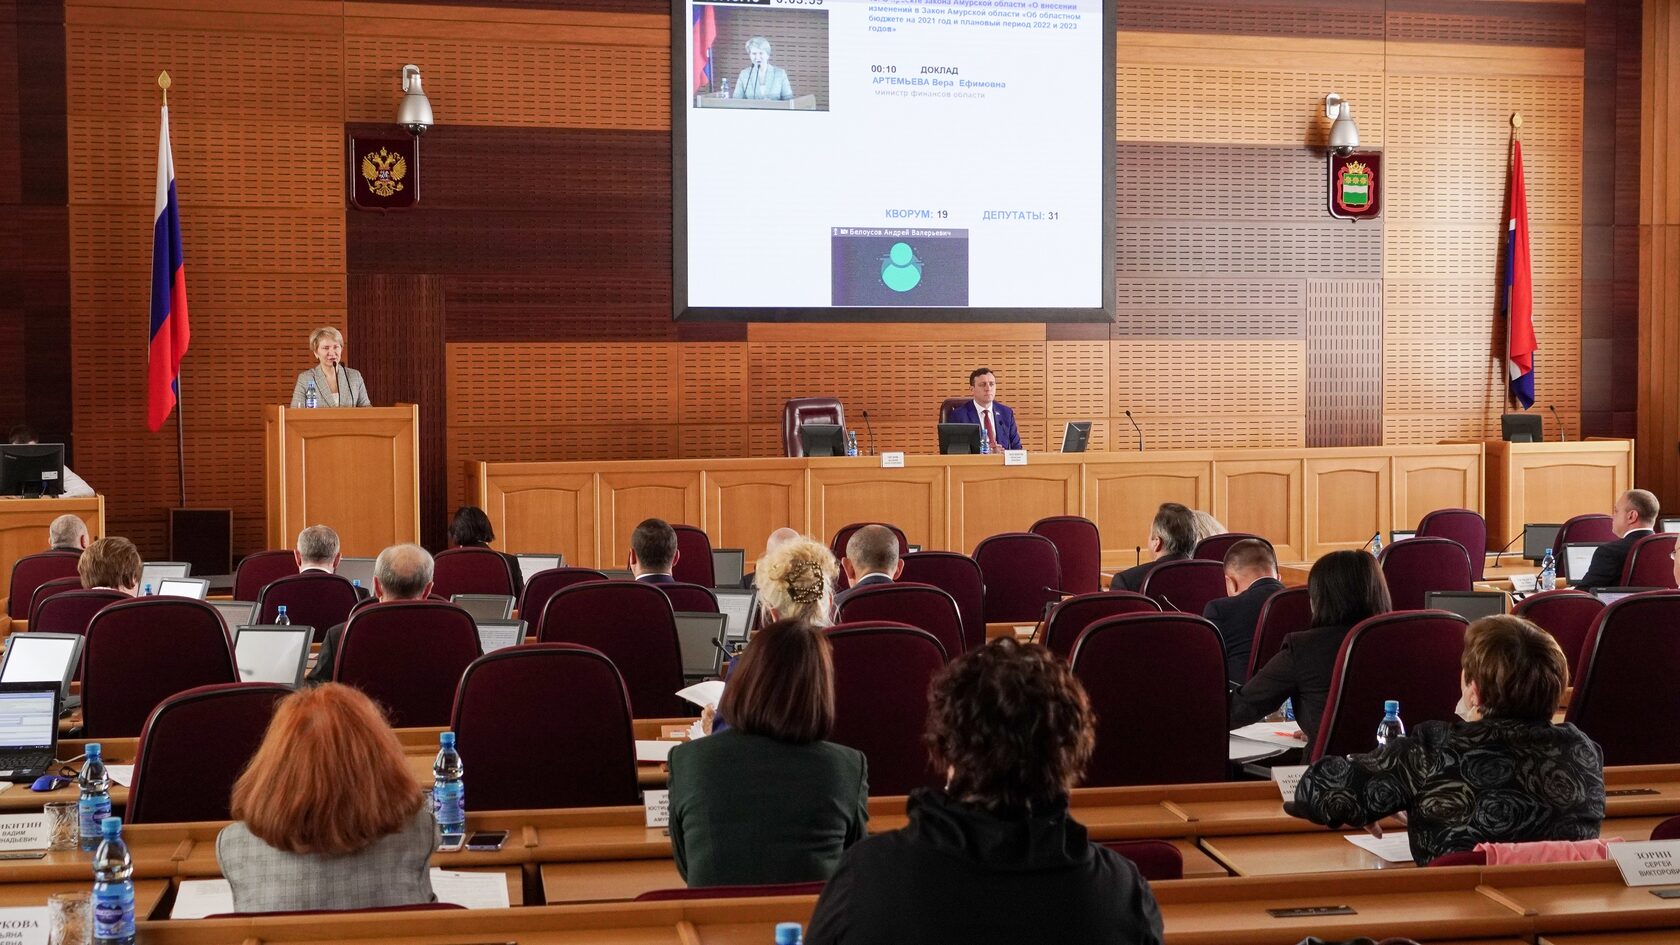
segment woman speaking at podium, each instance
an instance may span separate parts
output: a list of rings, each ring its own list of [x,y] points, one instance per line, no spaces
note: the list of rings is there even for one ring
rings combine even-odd
[[[292,407],[318,406],[325,407],[367,407],[371,405],[362,376],[359,372],[342,364],[344,345],[343,335],[336,328],[324,327],[314,331],[310,337],[310,348],[317,360],[317,365],[301,373],[294,387],[291,403]],[[314,403],[309,403],[313,391]]]

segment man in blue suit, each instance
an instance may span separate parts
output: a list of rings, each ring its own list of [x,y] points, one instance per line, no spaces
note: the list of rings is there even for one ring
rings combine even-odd
[[[978,423],[995,449],[1023,449],[1013,410],[996,401],[997,380],[995,375],[989,368],[981,367],[970,373],[972,401],[950,410],[946,422],[959,423]]]
[[[629,565],[635,580],[643,583],[660,584],[676,583],[672,570],[679,556],[675,531],[669,524],[659,518],[650,518],[640,523],[633,532],[630,540],[631,552]]]

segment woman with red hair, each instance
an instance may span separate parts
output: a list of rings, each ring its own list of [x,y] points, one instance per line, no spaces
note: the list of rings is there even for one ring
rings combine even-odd
[[[398,739],[378,707],[356,688],[330,683],[291,694],[280,702],[259,749],[234,786],[230,806],[236,822],[223,829],[217,839],[217,855],[224,876],[231,883],[236,912],[256,912],[364,908],[433,902],[428,863],[438,841],[436,822],[422,787],[407,767]]]

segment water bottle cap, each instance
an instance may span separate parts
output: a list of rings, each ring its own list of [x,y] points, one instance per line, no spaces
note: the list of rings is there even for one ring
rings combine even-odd
[[[359,588],[361,587],[361,583],[359,579],[353,579],[351,583],[353,587]]]
[[[1384,707],[1385,714],[1396,715],[1399,709],[1399,702],[1396,700],[1385,700]]]
[[[120,835],[122,826],[122,822],[119,817],[112,816],[104,818],[101,822],[101,827],[102,835],[108,839],[114,839]]]
[[[88,759],[99,758],[102,754],[102,747],[101,743],[95,742],[87,742],[83,748]]]
[[[449,731],[445,731],[440,734],[440,745],[443,747],[454,747],[456,740],[455,732]]]
[[[800,923],[794,922],[785,922],[776,924],[775,931],[775,945],[795,945],[802,940],[802,927]]]

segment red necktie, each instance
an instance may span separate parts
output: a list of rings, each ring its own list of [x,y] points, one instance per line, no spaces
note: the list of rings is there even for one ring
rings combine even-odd
[[[992,420],[991,409],[987,408],[982,413],[987,437],[994,449],[998,448],[998,442]]]

